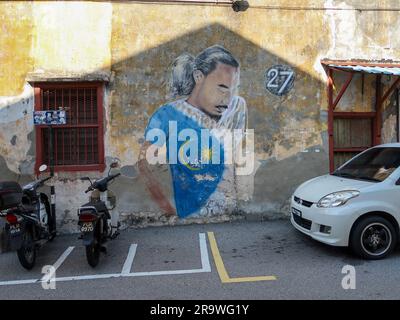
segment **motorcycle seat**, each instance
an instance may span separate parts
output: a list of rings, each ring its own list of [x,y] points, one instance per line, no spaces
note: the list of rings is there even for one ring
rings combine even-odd
[[[95,202],[89,202],[81,206],[81,208],[86,207],[95,207],[98,213],[105,212],[105,213],[108,219],[109,217],[110,219],[110,215],[108,210],[106,206],[103,202],[99,201]]]

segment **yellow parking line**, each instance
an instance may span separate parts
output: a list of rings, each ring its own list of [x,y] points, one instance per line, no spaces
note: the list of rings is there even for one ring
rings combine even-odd
[[[246,277],[234,278],[230,278],[227,272],[218,248],[216,240],[213,232],[208,232],[208,236],[212,253],[216,266],[219,275],[222,283],[235,283],[244,282],[267,281],[271,281],[278,279],[274,276],[266,276]]]
[[[213,232],[208,232],[208,236],[212,253],[220,278],[223,283],[229,282],[230,279],[225,267],[222,259],[218,249],[215,237]]]

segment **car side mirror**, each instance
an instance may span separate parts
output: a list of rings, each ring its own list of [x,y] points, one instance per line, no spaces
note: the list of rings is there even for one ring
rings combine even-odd
[[[400,178],[396,181],[395,185],[400,185]]]

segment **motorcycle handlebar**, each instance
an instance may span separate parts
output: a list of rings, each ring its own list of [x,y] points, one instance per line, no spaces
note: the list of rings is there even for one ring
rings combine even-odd
[[[110,181],[117,177],[121,175],[121,173],[116,173],[118,174],[110,175],[107,180],[108,181]]]
[[[41,179],[36,181],[31,183],[32,184],[28,184],[27,186],[31,186],[30,187],[35,189],[44,185],[44,181],[45,182],[51,179],[52,178],[51,176],[43,179]]]
[[[53,177],[50,176],[48,177],[43,179],[39,182],[42,184],[47,181],[51,179]]]
[[[87,193],[94,190],[91,186],[89,187],[88,188],[85,192],[86,193]]]
[[[88,189],[84,192],[87,193],[94,190],[98,188],[99,184],[100,184],[104,183],[101,181],[106,181],[106,183],[107,183],[112,180],[121,175],[121,173],[116,173],[118,174],[111,175],[100,180],[95,181],[92,185],[88,187]],[[104,180],[105,179],[107,180]]]

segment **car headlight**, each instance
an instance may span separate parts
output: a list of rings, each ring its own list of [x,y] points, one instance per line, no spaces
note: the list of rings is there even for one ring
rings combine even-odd
[[[343,205],[349,200],[353,198],[359,196],[360,192],[356,190],[348,190],[350,191],[345,191],[335,192],[327,195],[320,199],[317,205],[319,207],[324,208],[337,207]]]

